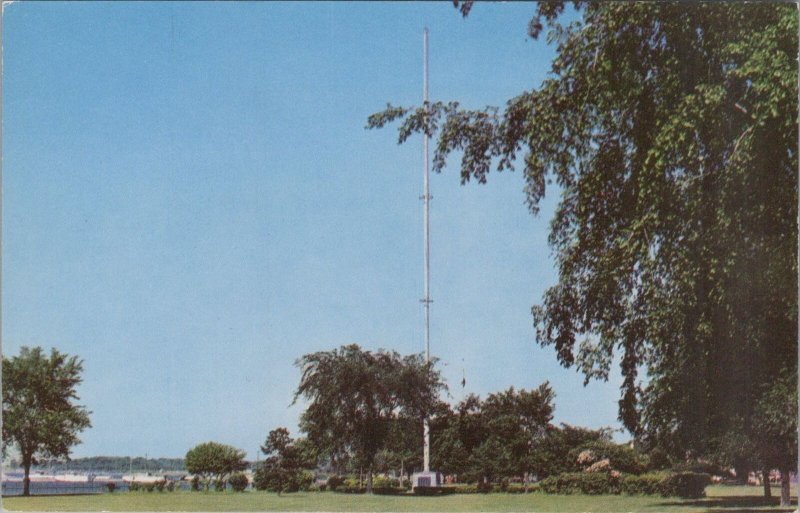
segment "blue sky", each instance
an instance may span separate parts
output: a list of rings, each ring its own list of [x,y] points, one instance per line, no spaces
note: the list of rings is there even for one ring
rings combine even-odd
[[[422,266],[421,139],[397,146],[395,128],[365,131],[366,117],[389,103],[418,104],[421,94],[422,28],[430,27],[430,88],[432,100],[457,100],[469,108],[497,104],[540,83],[549,68],[553,48],[526,38],[526,24],[535,7],[530,4],[479,4],[466,20],[448,3],[153,3],[22,3],[5,6],[3,40],[3,353],[12,356],[23,345],[53,346],[86,360],[80,400],[92,411],[92,425],[72,455],[141,455],[179,457],[199,441],[214,440],[244,448],[252,459],[270,429],[285,425],[295,432],[302,405],[289,406],[300,375],[292,362],[302,354],[350,343],[408,353],[423,351]],[[557,393],[555,421],[591,426],[615,426],[619,379],[582,386],[582,376],[558,365],[553,350],[535,345],[530,308],[557,278],[546,238],[557,193],[548,195],[538,218],[526,211],[521,173],[492,173],[488,184],[460,186],[456,163],[432,180],[431,241],[432,345],[455,402],[469,392],[484,394],[509,387],[531,388],[548,379]]]

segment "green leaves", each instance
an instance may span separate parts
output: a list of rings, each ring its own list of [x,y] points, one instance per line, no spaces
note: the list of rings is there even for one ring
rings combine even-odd
[[[438,394],[444,387],[439,372],[433,369],[434,362],[426,363],[421,355],[402,356],[395,352],[383,351],[374,352],[362,350],[358,345],[348,345],[337,349],[304,355],[295,364],[303,371],[294,401],[302,397],[309,403],[301,419],[301,428],[308,436],[309,440],[330,458],[345,453],[351,454],[365,466],[372,467],[377,451],[384,447],[393,426],[400,416],[417,419],[418,424],[438,406]]]
[[[416,131],[437,135],[435,169],[441,170],[452,153],[461,151],[460,180],[484,182],[492,168],[501,171],[521,164],[529,209],[536,214],[549,182],[556,182],[561,196],[548,237],[558,263],[559,279],[532,310],[538,343],[555,348],[557,358],[566,368],[575,365],[589,379],[606,379],[617,354],[623,376],[619,413],[624,425],[643,442],[680,454],[688,450],[707,455],[724,435],[741,429],[751,440],[764,438],[751,421],[759,403],[774,400],[762,387],[784,371],[796,377],[797,269],[797,9],[789,4],[577,3],[582,21],[565,25],[558,19],[565,6],[560,2],[540,2],[527,29],[535,39],[544,32],[557,49],[549,76],[540,86],[509,100],[504,109],[464,110],[455,102],[387,111],[373,127],[401,117],[400,142]]]
[[[34,348],[23,347],[18,356],[3,359],[3,445],[15,444],[19,446],[24,465],[28,466],[38,457],[67,457],[71,446],[79,442],[78,433],[91,426],[88,410],[72,402],[78,399],[76,388],[81,381],[82,363],[76,356],[68,356],[53,348],[48,358],[40,347]]]

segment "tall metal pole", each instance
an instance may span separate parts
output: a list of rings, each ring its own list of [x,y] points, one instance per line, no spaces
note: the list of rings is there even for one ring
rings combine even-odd
[[[425,329],[426,363],[430,361],[430,303],[431,303],[429,286],[430,272],[429,227],[429,204],[431,198],[429,188],[429,135],[426,130],[423,136],[424,174],[424,190],[423,194],[424,206],[424,297],[422,301],[425,309]],[[427,114],[428,111],[428,32],[427,26],[423,31],[423,54],[424,58],[423,71],[423,104]],[[424,472],[430,472],[430,431],[427,416],[423,423],[424,449]]]

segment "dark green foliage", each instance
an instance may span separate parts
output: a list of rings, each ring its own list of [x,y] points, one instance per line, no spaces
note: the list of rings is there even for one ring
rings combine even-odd
[[[305,472],[304,469],[313,469],[316,465],[316,451],[311,450],[311,446],[304,440],[295,441],[290,437],[287,428],[277,428],[270,432],[265,443],[260,449],[267,457],[255,471],[253,484],[256,489],[274,491],[278,493],[285,492],[295,492],[301,490],[308,490],[313,482],[313,473]]]
[[[622,475],[621,492],[629,495],[661,495],[663,487],[662,484],[666,476],[664,473],[650,473],[652,474],[632,475]]]
[[[553,346],[563,366],[576,366],[589,379],[607,379],[614,360],[620,362],[623,379],[619,404],[619,419],[648,450],[658,447],[673,459],[713,456],[725,464],[746,468],[783,458],[796,462],[796,434],[785,421],[775,432],[762,423],[764,408],[796,418],[790,392],[797,389],[796,345],[797,323],[797,50],[798,12],[792,3],[576,2],[581,21],[561,23],[564,2],[541,2],[527,29],[534,39],[546,33],[558,52],[542,85],[509,100],[504,109],[465,110],[456,103],[435,102],[418,108],[390,107],[368,119],[369,128],[400,120],[399,142],[416,132],[438,135],[433,168],[440,171],[453,151],[461,154],[461,181],[485,181],[490,169],[522,169],[529,208],[535,215],[549,186],[561,198],[551,225],[550,242],[556,257],[560,279],[532,310],[538,343]],[[788,386],[775,393],[773,385],[779,376],[787,376]]]
[[[538,483],[540,490],[546,493],[553,494],[575,494],[579,493],[589,495],[619,494],[621,490],[621,479],[609,473],[579,472],[575,473],[566,473],[546,478]]]
[[[218,478],[214,480],[214,485],[215,491],[219,492],[223,492],[226,490],[227,484],[226,479],[222,478]]]
[[[191,482],[191,490],[194,491],[199,491],[201,486],[200,481],[200,477],[196,475],[192,477]]]
[[[336,475],[328,476],[327,483],[327,487],[332,491],[336,491],[336,489],[344,483],[344,477]]]
[[[577,472],[582,470],[576,460],[579,453],[587,447],[597,444],[611,444],[611,434],[607,429],[593,430],[563,424],[559,427],[549,426],[546,435],[535,448],[533,455],[534,462],[533,471],[540,479],[567,472]]]
[[[2,443],[4,449],[15,444],[19,450],[24,470],[23,495],[29,496],[29,475],[31,466],[41,458],[51,458],[68,457],[71,447],[79,442],[78,433],[91,426],[88,410],[74,402],[78,399],[76,388],[82,381],[81,374],[84,366],[77,356],[68,356],[53,348],[48,358],[40,347],[31,348],[22,347],[18,356],[2,359]]]
[[[710,476],[704,473],[680,472],[666,476],[661,483],[661,494],[666,497],[674,496],[682,498],[700,498],[705,496],[705,487],[711,483]]]
[[[455,487],[437,486],[439,487],[425,486],[418,486],[413,488],[414,495],[429,496],[448,495],[456,493]]]
[[[378,452],[386,447],[393,424],[401,417],[417,419],[420,424],[438,406],[438,394],[444,387],[439,372],[434,370],[434,362],[426,363],[422,355],[402,356],[395,352],[383,351],[374,352],[362,350],[358,345],[349,345],[333,350],[304,355],[296,363],[302,370],[301,380],[295,395],[295,400],[303,397],[310,402],[301,419],[301,428],[315,447],[328,457],[347,454],[367,472],[367,488],[371,488],[371,482]]]
[[[235,492],[243,492],[247,487],[249,483],[247,476],[244,473],[238,472],[231,475],[228,479],[228,481]]]

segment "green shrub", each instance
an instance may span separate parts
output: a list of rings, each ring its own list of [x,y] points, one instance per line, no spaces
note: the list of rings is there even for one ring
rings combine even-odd
[[[342,484],[336,488],[336,492],[343,493],[358,494],[362,494],[366,492],[366,488],[358,485],[352,486],[346,484]]]
[[[345,486],[350,487],[357,487],[361,486],[361,482],[358,478],[354,477],[350,476],[352,477],[346,477],[343,482],[342,484]]]
[[[413,488],[413,493],[416,495],[426,496],[445,495],[456,493],[456,487],[448,486],[418,486]]]
[[[525,484],[521,483],[511,483],[506,486],[505,493],[525,493],[531,490],[531,486],[529,485],[526,490]]]
[[[373,479],[373,487],[399,487],[399,480],[397,479],[380,476],[375,476]]]
[[[445,487],[454,489],[454,493],[461,494],[474,494],[479,493],[478,484],[458,484],[456,485],[446,485]]]
[[[621,490],[620,485],[620,479],[609,473],[590,473],[583,472],[579,473],[565,473],[549,477],[539,482],[539,489],[544,492],[550,494],[575,494],[580,493],[588,495],[619,494]]]
[[[243,472],[238,472],[231,475],[228,480],[232,488],[236,492],[243,492],[247,487],[249,483],[247,476]]]
[[[200,480],[199,476],[195,475],[191,480],[191,490],[194,491],[200,491]]]
[[[327,480],[327,487],[332,491],[336,491],[337,487],[344,484],[344,477],[336,475],[330,475]]]
[[[493,485],[490,483],[482,481],[479,481],[476,486],[477,488],[477,492],[480,493],[489,493],[493,491]]]
[[[404,489],[394,486],[373,486],[373,493],[377,495],[398,495],[406,492]]]
[[[628,495],[660,495],[662,488],[662,482],[669,474],[659,473],[650,473],[639,475],[622,475],[621,488],[622,492]]]
[[[700,498],[705,496],[705,487],[710,484],[711,480],[709,475],[705,473],[683,472],[679,472],[665,477],[661,483],[661,496],[668,497],[674,496],[682,498]]]

